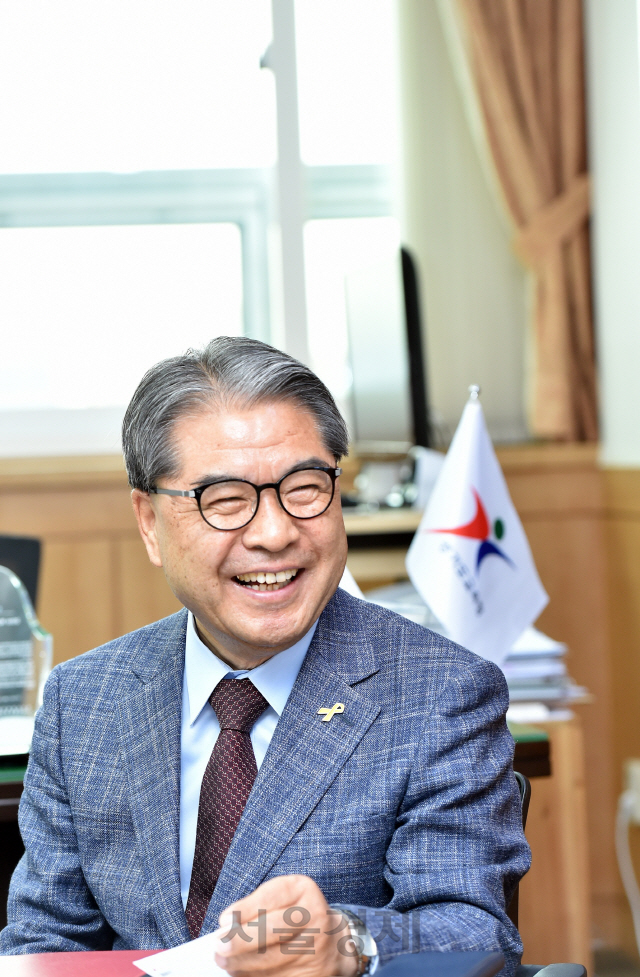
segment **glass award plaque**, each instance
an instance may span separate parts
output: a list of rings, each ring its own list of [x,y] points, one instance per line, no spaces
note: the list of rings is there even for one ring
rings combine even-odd
[[[41,703],[44,684],[51,669],[52,659],[52,637],[39,623],[26,589],[18,577],[8,568],[0,566],[0,756],[26,754],[30,748],[36,711]]]

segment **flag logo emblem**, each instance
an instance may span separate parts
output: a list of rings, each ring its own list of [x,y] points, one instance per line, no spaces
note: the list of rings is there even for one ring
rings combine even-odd
[[[483,561],[487,556],[495,555],[506,561],[515,570],[515,564],[499,546],[490,539],[492,528],[489,521],[484,504],[475,488],[471,487],[476,505],[476,510],[473,519],[462,525],[450,528],[430,528],[426,531],[436,533],[454,535],[478,541],[479,545],[476,557],[476,574],[478,574]],[[501,540],[505,533],[505,527],[502,519],[498,518],[493,523],[493,533],[497,540]]]

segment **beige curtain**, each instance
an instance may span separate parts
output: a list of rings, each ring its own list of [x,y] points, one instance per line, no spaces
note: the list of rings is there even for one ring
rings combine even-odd
[[[597,438],[597,400],[591,300],[589,236],[589,183],[586,160],[582,17],[581,0],[457,0],[459,7],[487,137],[500,185],[516,228],[515,245],[519,256],[535,272],[535,361],[532,414],[533,433],[539,437],[569,440],[593,440]]]

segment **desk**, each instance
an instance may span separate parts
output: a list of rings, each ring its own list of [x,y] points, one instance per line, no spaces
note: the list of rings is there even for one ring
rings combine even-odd
[[[519,885],[519,927],[524,945],[523,963],[547,964],[554,962],[582,963],[592,974],[590,919],[590,884],[588,858],[583,736],[580,719],[576,717],[569,721],[548,723],[536,728],[547,734],[551,752],[551,776],[537,778],[533,781],[526,835],[532,850],[532,869]]]
[[[142,971],[132,962],[160,951],[127,950],[123,951],[101,951],[39,954],[12,956],[0,956],[0,966],[3,977],[142,977]],[[401,954],[388,963],[390,977],[422,977],[426,973],[432,977],[493,977],[503,967],[504,959],[501,953],[489,952],[426,952],[413,954]]]
[[[26,770],[27,756],[22,756],[8,762],[0,762],[0,822],[15,821],[17,816],[19,801],[22,791],[22,783],[24,774]]]
[[[126,951],[100,951],[69,953],[52,953],[9,956],[0,956],[0,970],[3,977],[142,977],[143,972],[132,962],[157,951],[124,950]]]
[[[529,780],[540,777],[547,777],[551,775],[551,759],[550,740],[546,731],[535,726],[509,723],[509,727],[515,742],[513,769],[525,775]]]

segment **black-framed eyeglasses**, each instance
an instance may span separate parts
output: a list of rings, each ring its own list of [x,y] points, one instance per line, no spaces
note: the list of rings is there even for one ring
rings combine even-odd
[[[279,502],[285,512],[296,519],[311,519],[323,514],[329,508],[335,493],[335,480],[342,472],[342,468],[313,467],[291,471],[275,483],[254,484],[242,479],[225,479],[206,484],[191,490],[179,490],[154,487],[149,490],[152,494],[194,498],[203,518],[212,528],[223,531],[233,531],[244,527],[255,517],[259,505],[261,492],[266,489],[274,489]]]

